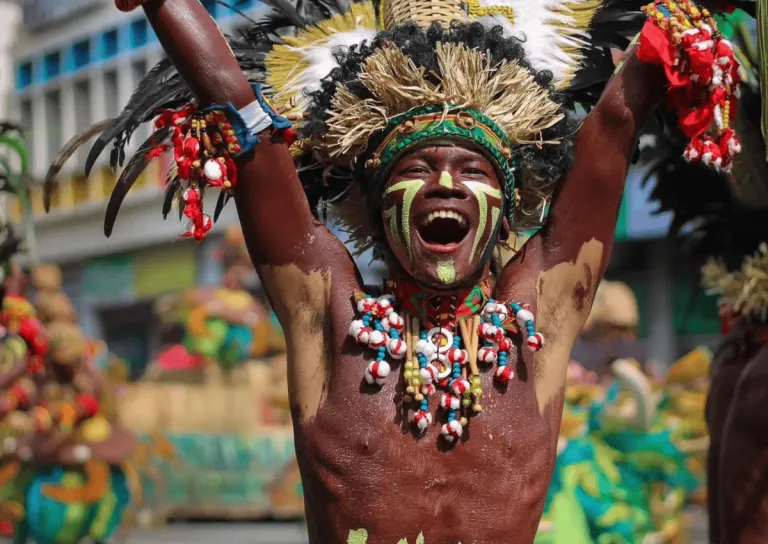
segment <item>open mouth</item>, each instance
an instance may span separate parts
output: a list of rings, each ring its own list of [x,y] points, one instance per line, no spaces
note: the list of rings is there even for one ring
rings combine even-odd
[[[459,244],[466,238],[469,233],[469,223],[467,219],[459,213],[451,211],[436,211],[427,215],[418,227],[418,233],[427,249],[437,252],[449,252],[454,251]]]

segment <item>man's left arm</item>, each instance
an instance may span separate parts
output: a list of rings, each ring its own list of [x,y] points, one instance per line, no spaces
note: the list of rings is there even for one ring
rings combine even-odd
[[[612,245],[627,172],[636,147],[639,132],[665,93],[664,73],[660,67],[643,63],[637,57],[637,47],[633,45],[619,62],[617,69],[596,106],[585,119],[577,134],[574,144],[574,163],[553,199],[547,226],[542,233],[544,264],[546,269],[563,262],[574,262],[583,245],[594,241],[600,245],[602,253],[601,263],[596,275],[602,278]]]

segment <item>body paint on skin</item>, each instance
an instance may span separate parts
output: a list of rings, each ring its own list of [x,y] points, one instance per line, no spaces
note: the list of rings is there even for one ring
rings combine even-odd
[[[439,181],[439,185],[449,189],[453,189],[453,179],[451,174],[447,171],[443,171],[440,176]]]
[[[383,196],[386,196],[397,191],[404,190],[401,226],[404,239],[410,256],[412,256],[412,244],[410,234],[410,212],[413,201],[417,193],[425,183],[422,179],[412,179],[399,182],[386,189]]]
[[[502,194],[500,190],[492,187],[482,182],[464,182],[464,185],[474,194],[478,201],[479,207],[479,225],[475,237],[470,258],[470,263],[473,262],[481,239],[484,233],[487,222],[488,205],[487,200],[487,195],[502,200]],[[500,211],[498,207],[493,207],[492,212],[492,219],[491,232],[495,231],[496,223],[499,219]]]
[[[438,263],[437,268],[437,273],[438,277],[443,283],[447,285],[451,284],[455,281],[456,277],[455,265],[453,261],[449,260],[450,261],[442,261]]]
[[[391,232],[393,245],[398,246],[402,244],[399,233],[397,225],[397,206],[393,205],[392,207],[384,211],[384,220],[389,223],[389,228]]]

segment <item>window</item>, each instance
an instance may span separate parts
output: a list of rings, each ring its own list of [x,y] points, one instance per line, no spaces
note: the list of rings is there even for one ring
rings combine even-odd
[[[75,128],[77,133],[84,131],[91,125],[91,92],[90,81],[86,79],[75,83],[74,88],[74,102]],[[84,145],[77,151],[73,164],[79,167],[84,161],[89,145]]]
[[[90,63],[90,40],[86,40],[77,43],[73,46],[72,50],[73,68],[76,69],[82,68]]]
[[[143,18],[130,24],[129,30],[130,42],[131,48],[135,49],[141,47],[147,43],[148,39],[148,22]]]
[[[45,93],[45,106],[46,138],[48,159],[46,159],[46,163],[50,163],[52,158],[59,152],[62,146],[62,122],[61,99],[59,90],[53,90]]]
[[[17,65],[16,81],[16,85],[17,89],[23,89],[27,87],[32,84],[33,78],[33,67],[31,62],[25,62]]]
[[[106,111],[108,118],[116,117],[119,114],[120,108],[118,96],[118,78],[116,70],[109,70],[104,73],[104,87]]]
[[[113,57],[117,54],[119,45],[118,44],[118,33],[117,29],[113,29],[102,34],[101,43],[101,55],[102,59],[108,59]]]
[[[56,52],[45,55],[43,63],[43,75],[45,80],[49,80],[58,76],[61,71],[61,55],[59,52]]]

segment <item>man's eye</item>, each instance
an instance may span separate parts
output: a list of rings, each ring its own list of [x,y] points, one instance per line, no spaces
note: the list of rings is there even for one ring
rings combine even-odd
[[[407,174],[415,175],[420,174],[424,174],[429,173],[429,169],[427,167],[421,166],[413,166],[408,168],[402,173]]]
[[[463,174],[477,176],[483,176],[487,177],[488,175],[485,170],[484,170],[477,168],[464,168],[462,171]]]

